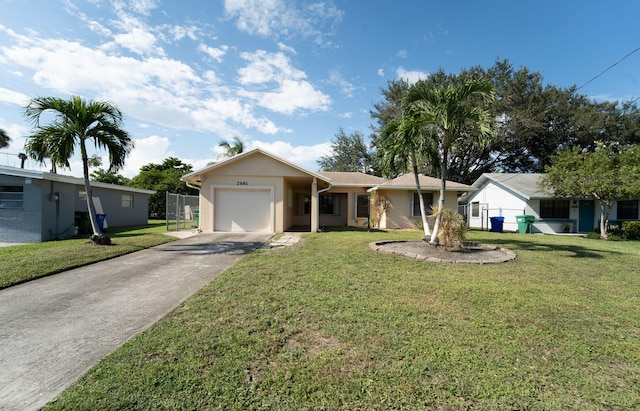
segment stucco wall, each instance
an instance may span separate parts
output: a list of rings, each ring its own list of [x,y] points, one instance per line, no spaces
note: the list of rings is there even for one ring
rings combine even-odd
[[[415,229],[421,227],[422,224],[420,215],[413,217],[411,216],[412,200],[413,194],[417,191],[393,190],[380,190],[379,195],[384,196],[389,200],[390,205],[380,224],[380,228],[385,229]],[[457,192],[446,192],[445,197],[445,207],[450,209],[457,210]],[[439,192],[425,191],[433,194],[433,204],[424,204],[428,214],[431,209],[431,205],[437,206],[439,199]],[[428,225],[433,226],[433,222],[431,220]]]

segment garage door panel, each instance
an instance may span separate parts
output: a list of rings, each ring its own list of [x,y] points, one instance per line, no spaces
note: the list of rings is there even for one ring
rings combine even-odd
[[[252,189],[218,188],[215,190],[214,223],[214,230],[228,232],[273,232],[272,223],[272,191],[269,189]]]

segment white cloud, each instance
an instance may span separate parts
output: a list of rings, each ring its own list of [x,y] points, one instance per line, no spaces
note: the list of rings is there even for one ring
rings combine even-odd
[[[299,110],[328,111],[331,101],[329,97],[323,93],[317,90],[309,83],[305,81],[286,80],[282,82],[277,90],[263,93],[246,93],[247,96],[255,98],[261,106],[282,114],[290,115]]]
[[[14,35],[12,46],[0,48],[0,58],[33,71],[32,79],[40,87],[64,94],[97,95],[97,98],[114,102],[127,114],[139,120],[180,129],[207,130],[214,133],[223,133],[230,128],[229,121],[269,134],[288,131],[277,126],[269,119],[256,115],[252,103],[237,100],[244,92],[218,83],[215,73],[209,70],[199,74],[182,61],[163,57],[136,59],[99,49],[85,47],[79,43],[65,40]],[[266,62],[272,74],[266,79],[251,78],[250,67],[247,73],[246,83],[305,77],[304,73],[291,67],[287,58],[281,53],[276,53],[278,58]],[[8,89],[2,89],[1,97],[19,105],[23,96]],[[293,106],[292,111],[298,108],[311,109],[319,107],[314,101],[303,102]],[[308,85],[303,89],[311,91],[311,96],[322,99],[329,99]],[[275,88],[278,95],[283,93],[276,80]],[[264,101],[275,106],[272,98]],[[263,97],[251,97],[257,101]],[[261,64],[258,57],[255,64]],[[76,62],[69,66],[68,61]]]
[[[338,70],[331,70],[329,74],[329,84],[336,85],[340,87],[343,94],[344,94],[348,97],[353,97],[354,88],[353,84],[346,80]]]
[[[286,80],[294,80],[307,78],[304,72],[293,67],[289,58],[281,52],[274,53],[270,53],[263,50],[258,50],[252,53],[245,52],[240,55],[243,59],[249,62],[247,66],[238,70],[240,77],[238,80],[241,84],[259,84],[271,82],[276,82],[280,83]]]
[[[408,56],[408,52],[405,50],[399,50],[396,55],[397,57],[402,58],[407,58]]]
[[[139,14],[146,16],[150,14],[150,11],[158,7],[158,0],[130,0],[130,6],[133,11]]]
[[[240,75],[238,81],[244,85],[257,86],[257,90],[243,90],[238,93],[242,96],[248,97],[254,100],[261,106],[275,112],[291,115],[298,110],[310,110],[327,111],[331,102],[329,96],[316,89],[312,84],[304,80],[307,76],[304,72],[293,67],[288,57],[281,52],[271,53],[261,50],[251,53],[242,53],[241,57],[250,63],[237,71]],[[276,83],[275,87],[270,85],[270,83]]]
[[[281,37],[292,38],[300,36],[313,39],[318,44],[326,44],[325,37],[333,35],[335,25],[343,19],[344,13],[340,10],[323,2],[314,3],[301,8],[299,3],[293,0],[225,0],[225,12],[229,18],[236,18],[236,26],[242,31],[255,35],[266,37]],[[326,25],[330,27],[324,33],[322,28]]]
[[[384,77],[385,74],[383,69],[381,68],[377,70],[377,75],[380,77]]]
[[[399,79],[403,79],[407,81],[411,84],[415,83],[420,80],[424,80],[428,78],[429,74],[430,73],[416,70],[411,71],[406,70],[402,67],[400,67],[395,71]]]
[[[31,98],[19,92],[0,87],[0,102],[3,102],[20,106],[26,106]]]
[[[162,28],[171,34],[174,40],[181,40],[187,37],[194,41],[198,39],[198,34],[200,30],[195,26],[168,25],[170,26],[162,26]]]
[[[321,156],[330,155],[331,151],[331,143],[327,142],[310,146],[294,146],[287,142],[280,141],[270,142],[266,142],[258,140],[253,140],[248,143],[248,150],[258,147],[266,151],[304,168],[310,171],[316,171],[318,168],[316,161],[320,159]]]
[[[211,47],[202,43],[198,46],[198,50],[206,54],[218,62],[222,62],[222,58],[228,51],[229,47],[225,45],[221,46],[221,48],[217,48]]]
[[[142,166],[150,163],[154,163],[158,164],[163,162],[167,157],[174,156],[173,152],[169,150],[170,143],[168,138],[155,135],[148,137],[134,140],[135,146],[125,163],[125,167],[118,172],[127,178],[131,178],[138,175]],[[108,158],[104,157],[103,162],[104,168],[108,167]],[[82,169],[80,166],[80,174]]]
[[[288,46],[280,42],[278,44],[278,49],[281,51],[291,53],[289,54],[297,55],[297,50],[296,52],[295,48]]]

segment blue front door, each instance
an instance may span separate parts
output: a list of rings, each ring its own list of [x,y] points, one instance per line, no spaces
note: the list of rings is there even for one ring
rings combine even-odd
[[[594,222],[595,208],[593,200],[579,200],[579,213],[578,232],[592,232],[594,229]]]

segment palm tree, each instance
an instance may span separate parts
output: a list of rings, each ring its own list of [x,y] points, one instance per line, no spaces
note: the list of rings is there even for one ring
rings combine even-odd
[[[434,151],[427,146],[432,140],[424,138],[422,134],[424,130],[411,118],[405,116],[400,119],[391,119],[382,129],[377,143],[379,148],[383,153],[382,160],[383,173],[387,176],[393,175],[399,171],[403,172],[411,169],[414,175],[418,196],[422,222],[426,240],[431,234],[427,219],[426,209],[419,180],[418,158],[420,154],[426,153]]]
[[[8,146],[11,139],[6,133],[5,130],[1,129],[0,130],[0,148],[4,148]]]
[[[481,103],[487,104],[495,101],[495,91],[492,83],[486,80],[472,80],[463,84],[457,83],[445,85],[433,85],[423,81],[417,83],[409,89],[404,101],[404,116],[411,118],[421,127],[431,128],[430,136],[435,139],[440,157],[440,173],[441,181],[440,194],[434,227],[430,242],[433,246],[438,244],[438,234],[443,215],[439,211],[444,209],[448,158],[449,153],[463,137],[470,138],[474,144],[480,146],[486,144],[493,133],[493,121],[489,111],[483,108]],[[461,132],[467,124],[474,124],[477,134],[461,136]]]
[[[69,167],[69,159],[74,153],[76,146],[80,149],[88,211],[93,231],[92,240],[99,244],[110,244],[110,238],[99,231],[89,178],[89,157],[87,151],[87,142],[92,142],[97,149],[106,149],[109,155],[110,171],[116,171],[121,168],[134,146],[134,142],[122,127],[123,116],[119,109],[110,103],[92,100],[86,101],[77,96],[73,96],[68,100],[52,97],[40,97],[32,99],[26,107],[25,115],[35,128],[35,132],[28,138],[25,148],[28,154],[36,160],[43,162],[44,158],[50,158],[52,163]],[[40,121],[42,113],[52,113],[55,119],[47,125],[41,125]]]
[[[223,148],[227,151],[219,155],[218,157],[224,157],[229,158],[242,153],[244,150],[244,142],[237,136],[233,138],[233,145],[227,141],[221,141],[218,146]]]

